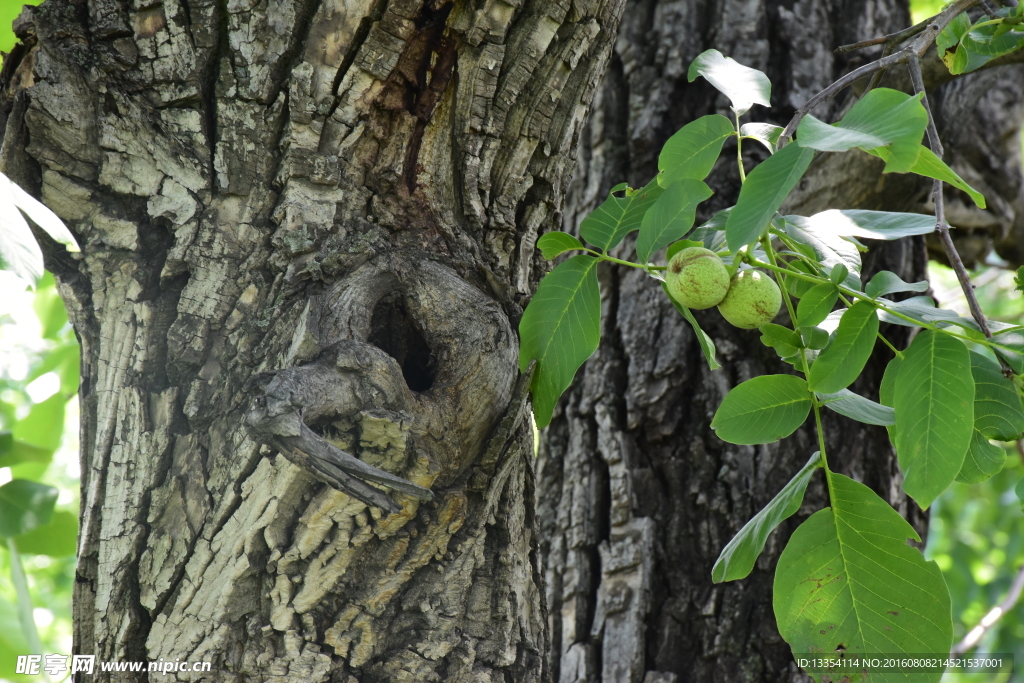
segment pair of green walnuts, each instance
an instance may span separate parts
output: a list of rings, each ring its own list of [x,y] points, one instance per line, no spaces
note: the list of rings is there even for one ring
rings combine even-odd
[[[706,309],[717,305],[721,314],[731,324],[742,329],[755,329],[771,322],[779,312],[782,304],[781,292],[777,284],[763,272],[754,269],[740,270],[730,278],[728,270],[720,257],[713,251],[700,247],[688,247],[673,256],[669,263],[666,279],[669,292],[678,302],[691,309]]]

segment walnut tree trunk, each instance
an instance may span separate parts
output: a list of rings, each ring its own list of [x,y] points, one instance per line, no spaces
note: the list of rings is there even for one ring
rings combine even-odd
[[[771,604],[774,566],[790,534],[808,515],[828,504],[822,479],[813,480],[801,510],[773,535],[749,579],[714,586],[710,569],[730,538],[774,496],[817,448],[812,421],[788,440],[764,446],[733,446],[716,438],[708,423],[729,388],[759,374],[793,371],[759,342],[759,333],[731,328],[713,309],[695,314],[717,345],[723,369],[710,372],[690,328],[651,280],[634,269],[607,267],[602,272],[602,345],[579,373],[542,438],[538,474],[539,508],[551,641],[551,676],[561,683],[772,683],[811,680],[796,670],[788,645],[778,636]],[[564,229],[571,231],[622,180],[641,188],[657,171],[657,156],[665,140],[683,124],[708,113],[730,114],[727,101],[702,81],[687,83],[687,66],[701,51],[712,48],[767,73],[773,82],[772,109],[755,107],[747,118],[785,125],[795,108],[846,71],[878,56],[878,51],[837,57],[834,48],[910,26],[906,0],[629,0],[611,61],[580,144],[579,167],[564,210]],[[951,165],[989,197],[989,211],[975,210],[965,196],[946,191],[958,243],[972,263],[995,245],[1007,260],[1019,262],[1024,234],[1019,132],[1024,102],[1024,66],[1003,66],[953,81],[933,53],[925,70],[934,88],[929,94]],[[819,155],[784,211],[807,216],[830,207],[929,212],[930,181],[907,175],[881,176],[881,164],[862,153]],[[871,486],[923,532],[927,516],[902,493],[896,461],[884,428],[862,425],[825,410],[827,450],[831,467]],[[927,254],[923,239],[873,246],[865,261],[865,274],[888,268],[908,281],[924,279]],[[735,203],[739,187],[734,146],[727,146],[708,183],[718,193],[702,207],[698,220]],[[880,347],[853,390],[877,400],[877,385],[890,354]],[[836,102],[813,113],[832,121],[853,102],[845,92]],[[882,85],[907,89],[910,81],[903,71],[889,75]],[[907,328],[882,328],[890,339],[906,344]],[[767,152],[747,144],[747,169]],[[618,256],[630,255],[628,240]]]
[[[44,245],[82,345],[82,520],[74,610],[76,651],[107,660],[211,661],[212,675],[170,674],[182,680],[302,682],[546,680],[547,626],[535,525],[533,440],[518,370],[516,324],[543,264],[533,246],[539,233],[557,226],[584,120],[610,55],[623,0],[163,0],[48,0],[15,22],[21,43],[4,62],[0,168],[47,203],[79,237],[81,256]],[[434,491],[432,503],[393,493],[393,515],[328,486],[257,439],[249,427],[267,377],[302,383],[293,399],[308,428],[340,449]],[[97,674],[95,680],[133,680],[133,674]]]

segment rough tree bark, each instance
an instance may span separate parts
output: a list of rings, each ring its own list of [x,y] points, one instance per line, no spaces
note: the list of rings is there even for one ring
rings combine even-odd
[[[534,517],[533,441],[517,366],[516,323],[543,265],[533,247],[539,233],[557,226],[582,127],[613,44],[623,0],[145,0],[49,0],[15,22],[21,43],[4,62],[0,168],[47,203],[77,234],[83,252],[75,258],[47,243],[47,266],[55,271],[82,346],[82,525],[74,607],[76,651],[107,660],[212,661],[211,675],[176,675],[183,681],[544,681],[547,641]],[[392,493],[400,512],[388,515],[322,483],[258,441],[245,422],[269,390],[301,376],[303,391],[274,398],[292,402],[312,430],[368,462],[434,490],[432,503]]]
[[[772,536],[752,575],[744,581],[715,586],[711,581],[711,567],[725,544],[818,449],[810,425],[782,443],[759,447],[733,446],[719,441],[708,425],[727,389],[755,375],[792,370],[758,342],[758,333],[730,328],[713,309],[696,317],[717,343],[722,370],[710,372],[688,326],[654,284],[638,271],[611,266],[602,270],[602,345],[574,382],[542,438],[539,469],[540,521],[552,646],[551,673],[561,683],[767,682],[810,680],[796,670],[789,650],[776,631],[771,601],[774,566],[793,528],[828,502],[820,478],[811,485],[801,511]],[[564,229],[570,230],[621,180],[641,188],[657,171],[657,156],[664,141],[684,123],[715,111],[729,115],[726,101],[700,80],[687,84],[686,67],[701,51],[712,47],[768,74],[774,85],[771,111],[757,106],[746,120],[766,120],[784,126],[795,108],[843,73],[879,53],[833,56],[834,48],[909,26],[906,0],[742,0],[678,2],[639,0],[628,2],[611,63],[580,144],[579,169],[567,199]],[[949,161],[961,175],[984,189],[991,209],[980,212],[954,192],[947,192],[958,243],[972,263],[996,244],[1004,258],[1019,264],[1024,240],[1019,130],[1024,110],[1024,77],[1020,66],[1006,66],[953,81],[933,53],[926,71],[932,85],[946,84],[930,93]],[[880,176],[881,164],[864,154],[820,155],[784,211],[806,215],[832,207],[928,212],[930,182],[907,175]],[[900,476],[883,428],[860,425],[825,410],[830,465],[872,487],[923,531],[928,519],[899,489]],[[874,246],[864,263],[866,274],[885,268],[917,281],[925,275],[926,249],[922,240]],[[739,185],[734,146],[726,148],[708,184],[719,193],[702,207],[698,220],[735,203]],[[891,355],[880,348],[854,391],[876,398],[882,370]],[[853,102],[846,94],[814,114],[831,121]],[[882,84],[909,89],[909,77],[898,71]],[[765,154],[757,145],[745,145],[749,163]],[[885,334],[905,344],[906,328],[893,328]]]

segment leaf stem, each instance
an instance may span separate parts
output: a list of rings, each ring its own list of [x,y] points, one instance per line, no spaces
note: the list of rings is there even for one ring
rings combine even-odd
[[[830,500],[834,500],[831,474],[827,461],[824,434],[820,411],[820,405],[814,391],[808,390],[814,414],[819,445],[819,454],[822,466],[825,471],[829,492]],[[781,274],[781,280],[780,287],[784,301],[794,327],[797,323],[797,317],[785,281],[789,273],[778,267],[776,258],[769,236],[765,235],[761,239],[762,245],[772,265],[772,269]],[[809,378],[809,367],[806,356],[805,348],[800,348],[799,352],[804,376]],[[752,259],[753,263],[758,263],[756,259]]]
[[[745,183],[746,177],[742,155],[742,141],[743,137],[740,131],[741,127],[739,114],[734,111],[736,127],[737,143],[737,160],[741,185]]]

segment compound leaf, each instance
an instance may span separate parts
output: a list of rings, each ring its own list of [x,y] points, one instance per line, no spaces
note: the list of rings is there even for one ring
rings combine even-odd
[[[805,172],[813,157],[813,150],[794,145],[788,145],[753,169],[742,186],[737,203],[729,214],[726,229],[726,237],[729,248],[733,253],[757,239]]]
[[[935,217],[919,214],[862,210],[839,210],[833,209],[818,213],[805,219],[816,233],[832,233],[837,236],[883,240],[895,240],[905,237],[932,233],[935,228]]]
[[[808,378],[809,386],[814,391],[829,394],[837,392],[849,386],[860,374],[867,362],[873,350],[879,323],[874,307],[869,302],[861,301],[856,303],[843,314],[832,342],[824,349],[811,367]]]
[[[905,353],[891,392],[897,427],[894,441],[900,466],[904,473],[904,490],[925,509],[950,485],[960,471],[974,430],[974,411],[975,383],[972,375],[970,355],[965,345],[959,340],[931,330],[925,330],[918,334]]]
[[[662,282],[662,288],[679,313],[686,319],[693,329],[706,360],[711,370],[715,370],[721,367],[716,358],[716,348],[712,339],[704,332],[695,319],[689,309],[678,302],[670,294],[666,283]]]
[[[774,442],[793,433],[806,420],[811,404],[806,381],[801,378],[789,375],[763,375],[739,384],[728,393],[716,412],[711,425],[721,440],[736,444],[760,444]]]
[[[683,178],[670,185],[644,215],[636,243],[636,253],[641,263],[646,263],[652,254],[661,248],[683,237],[693,227],[697,205],[711,196],[713,192],[703,181]]]
[[[916,162],[928,119],[927,113],[920,101],[923,95],[910,95],[888,88],[874,88],[854,105],[841,121],[833,125],[828,125],[809,115],[802,120],[797,130],[797,145],[824,151],[844,151],[856,147],[867,150],[887,147],[886,167],[883,172],[908,172]]]
[[[716,583],[741,579],[748,576],[762,551],[769,535],[780,523],[794,514],[802,503],[804,494],[810,478],[821,463],[819,452],[815,452],[810,459],[770,502],[751,519],[729,542],[721,552],[712,570],[712,579]]]
[[[564,232],[554,231],[545,234],[538,239],[536,247],[541,249],[543,258],[547,260],[552,260],[561,254],[567,251],[579,249],[583,249],[584,245],[574,236]]]
[[[583,239],[599,249],[606,251],[617,246],[628,233],[639,228],[644,214],[664,190],[653,180],[647,186],[630,194],[625,183],[613,187],[605,201],[580,223],[580,233]],[[627,190],[627,197],[615,197],[616,193]]]
[[[897,275],[889,271],[879,271],[868,283],[865,288],[865,294],[873,298],[893,293],[897,293],[910,291],[919,292],[926,291],[930,284],[926,281],[922,281],[914,283],[906,283]]]
[[[689,123],[676,132],[664,145],[658,159],[658,166],[661,173],[659,184],[666,187],[680,179],[687,178],[701,181],[709,174],[718,158],[726,138],[734,133],[733,124],[726,117],[716,114],[704,116]]]
[[[48,523],[51,518],[59,491],[54,487],[25,479],[14,479],[0,487],[0,537],[6,538],[19,536]]]
[[[770,108],[771,84],[767,76],[758,70],[747,67],[721,54],[718,50],[710,49],[700,54],[691,64],[688,71],[688,81],[692,82],[699,76],[703,76],[717,89],[730,99],[734,111],[739,115],[743,115],[756,103]]]
[[[862,423],[884,426],[891,426],[895,424],[895,416],[892,408],[870,400],[847,389],[843,389],[838,392],[827,394],[817,394],[819,401],[826,407],[840,414]]]
[[[796,241],[810,247],[819,263],[824,267],[825,272],[829,272],[837,264],[844,264],[849,272],[843,284],[858,291],[862,287],[860,278],[861,266],[860,253],[855,245],[840,235],[826,223],[792,215],[785,217],[785,232]]]
[[[541,280],[536,293],[524,313],[519,326],[521,344],[519,358],[521,371],[525,371],[533,358],[539,361],[531,383],[536,423],[541,428],[548,424],[557,400],[571,382],[577,370],[595,351],[600,341],[600,292],[595,267],[598,259],[583,254],[571,258],[558,266]]]
[[[956,478],[959,483],[974,484],[984,482],[1002,470],[1006,460],[1006,453],[1003,448],[993,444],[979,431],[975,429],[961,469]]]
[[[814,286],[806,292],[799,302],[797,310],[797,315],[800,326],[815,326],[822,322],[831,312],[838,298],[839,292],[836,286],[830,283],[822,283]]]
[[[773,154],[776,150],[776,145],[781,134],[784,129],[779,126],[771,124],[754,122],[741,125],[740,134],[745,138],[755,139],[762,144]]]
[[[77,515],[63,510],[56,510],[49,522],[15,538],[16,545],[19,552],[23,554],[34,554],[55,557],[65,557],[75,554],[78,534],[78,522]]]
[[[974,428],[987,438],[1005,441],[1016,441],[1024,432],[1024,414],[1020,396],[1010,379],[1004,377],[998,364],[981,354],[970,352],[972,375],[975,383]]]
[[[948,653],[952,640],[951,602],[946,584],[935,561],[926,561],[921,552],[907,544],[908,538],[920,541],[918,534],[902,517],[868,487],[840,474],[832,474],[832,506],[816,512],[796,530],[780,558],[775,574],[773,604],[780,634],[790,643],[795,656],[830,655],[844,649],[847,657],[880,654]],[[872,680],[891,681],[910,680],[905,674],[889,677],[884,673],[872,675]],[[914,675],[914,680],[938,683],[942,673]]]

